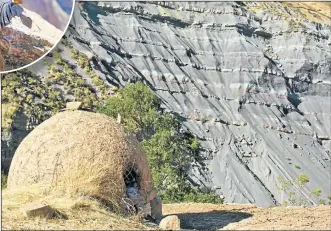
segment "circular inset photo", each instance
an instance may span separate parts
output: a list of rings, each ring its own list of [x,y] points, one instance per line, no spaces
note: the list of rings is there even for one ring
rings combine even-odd
[[[65,32],[69,24],[72,15],[75,2],[74,0],[0,0],[0,73],[5,73],[18,70],[36,62],[52,50],[61,39]]]

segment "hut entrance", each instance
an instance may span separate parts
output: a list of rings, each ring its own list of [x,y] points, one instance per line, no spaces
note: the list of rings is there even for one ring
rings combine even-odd
[[[130,207],[132,207],[130,211],[134,213],[142,213],[144,214],[144,218],[150,221],[155,222],[156,222],[154,218],[151,217],[151,206],[150,202],[146,202],[145,195],[141,195],[140,192],[140,182],[141,180],[139,175],[135,172],[134,168],[131,167],[130,169],[126,171],[124,176],[124,180],[126,187],[126,193],[127,197],[131,202],[133,206]]]
[[[137,173],[135,172],[133,168],[128,169],[130,170],[126,170],[124,177],[124,181],[126,186],[126,192],[127,196],[132,202],[134,206],[135,210],[134,212],[137,213],[141,211],[143,206],[143,199],[139,191],[140,187],[139,182],[139,177]]]
[[[138,180],[138,176],[136,172],[132,169],[125,171],[124,179],[126,187],[127,188],[132,188],[132,187],[137,189],[139,190]]]

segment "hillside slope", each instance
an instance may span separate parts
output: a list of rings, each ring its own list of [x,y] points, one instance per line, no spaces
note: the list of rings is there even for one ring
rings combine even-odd
[[[286,195],[277,189],[276,183],[279,176],[293,181],[298,174],[306,174],[311,180],[300,192],[313,204],[319,201],[308,193],[313,189],[322,187],[322,198],[331,193],[331,182],[330,146],[331,89],[330,14],[326,9],[331,5],[325,2],[324,11],[310,11],[310,4],[297,7],[290,4],[280,3],[233,3],[229,2],[195,3],[122,3],[104,3],[78,3],[67,36],[74,48],[86,54],[94,71],[106,85],[118,87],[141,79],[162,99],[164,108],[180,118],[186,128],[198,137],[202,144],[206,166],[192,166],[191,180],[198,185],[211,187],[224,196],[226,202],[250,203],[265,206],[281,203],[286,199]],[[6,132],[2,142],[5,147],[1,154],[9,161],[15,147],[31,128],[26,129],[24,124],[39,123],[24,114],[24,107],[13,116],[13,126],[20,128]],[[93,84],[93,77],[73,59],[68,46],[61,44],[59,48],[63,60],[75,66],[76,77],[85,81],[90,87],[82,86],[90,91],[88,98],[99,99],[98,87]],[[52,85],[63,101],[76,99],[74,94],[68,94],[60,80]],[[29,69],[40,76],[49,76],[52,72],[41,62]],[[61,69],[51,57],[47,61]],[[39,104],[38,110],[49,112]],[[42,83],[45,78],[41,78],[36,81]]]
[[[17,31],[22,32],[27,35],[34,37],[38,39],[45,40],[54,45],[59,41],[59,39],[63,33],[60,29],[58,29],[53,25],[44,19],[39,14],[27,9],[22,8],[24,9],[24,15],[29,18],[31,19],[31,26],[23,24],[21,19],[18,17],[13,17],[11,24],[7,26],[7,27],[12,29],[14,34]]]
[[[38,14],[25,8],[21,8],[23,12],[23,20],[19,17],[13,17],[11,23],[0,31],[1,44],[6,44],[2,50],[0,55],[4,61],[0,65],[1,71],[17,69],[33,62],[42,56],[52,47],[57,43],[62,36],[63,32],[44,19]]]
[[[61,30],[65,30],[70,17],[72,11],[73,1],[74,0],[64,0],[66,1],[60,0],[27,0],[23,1],[23,6],[28,9],[38,13],[39,14],[47,21]]]

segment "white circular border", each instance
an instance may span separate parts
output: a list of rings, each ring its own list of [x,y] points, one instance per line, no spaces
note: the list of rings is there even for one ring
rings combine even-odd
[[[17,71],[27,68],[32,65],[36,63],[42,59],[50,53],[61,41],[61,40],[67,31],[68,28],[71,22],[75,8],[76,2],[76,0],[73,0],[73,4],[71,14],[68,21],[67,25],[63,31],[63,33],[60,37],[59,41],[52,46],[45,54],[29,64],[26,65],[22,67],[15,69],[7,71],[0,71],[0,75]]]

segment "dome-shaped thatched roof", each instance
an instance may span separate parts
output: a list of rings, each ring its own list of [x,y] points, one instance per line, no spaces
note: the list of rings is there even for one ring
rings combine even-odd
[[[126,186],[124,182],[124,174],[132,168],[139,178],[139,183],[141,195],[147,195],[153,188],[152,178],[146,156],[141,150],[138,141],[134,138],[125,134],[122,127],[113,119],[101,114],[83,111],[66,111],[58,114],[45,121],[33,130],[21,143],[16,151],[11,164],[8,177],[8,188],[26,185],[37,184],[45,185],[51,189],[59,190],[63,189],[71,193],[95,196],[107,201],[117,203],[125,197]]]

